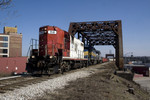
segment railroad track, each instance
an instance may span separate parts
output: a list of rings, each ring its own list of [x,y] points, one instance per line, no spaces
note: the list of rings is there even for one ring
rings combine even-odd
[[[48,76],[36,77],[29,76],[25,77],[20,77],[11,79],[1,80],[0,83],[0,93],[3,94],[1,93],[6,93],[8,91],[13,91],[14,89],[18,89],[19,88],[28,86],[28,85],[40,83],[40,82],[45,81],[52,78],[56,77],[59,75],[54,75],[51,77]]]
[[[2,80],[0,82],[0,93],[6,93],[4,92],[15,90],[13,89],[18,88],[22,86],[23,86],[30,81],[37,79],[33,77],[34,78],[30,77],[16,77],[18,78],[14,78]]]
[[[9,91],[13,91],[14,89],[18,89],[22,87],[25,87],[29,85],[39,83],[43,81],[47,81],[46,80],[55,78],[60,76],[63,74],[54,74],[49,77],[48,75],[44,75],[41,77],[26,76],[13,78],[2,80],[0,80],[0,94],[1,94],[5,93]],[[85,68],[86,67],[78,69],[77,69],[69,71],[64,73],[65,75],[71,73],[81,70],[84,70]],[[89,68],[91,67],[93,66],[89,66]]]
[[[45,81],[49,79],[51,79],[62,75],[60,74],[54,74],[49,77],[48,75],[44,75],[40,77],[35,77],[31,76],[21,77],[12,78],[8,79],[0,80],[0,94],[5,93],[8,91],[13,91],[15,89],[22,88],[20,87],[25,87],[29,85],[39,83],[43,81]],[[72,70],[70,71],[65,73],[65,74],[77,71],[78,70]]]

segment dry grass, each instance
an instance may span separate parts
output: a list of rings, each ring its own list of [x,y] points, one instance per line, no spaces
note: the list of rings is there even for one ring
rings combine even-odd
[[[11,74],[0,73],[0,77],[4,77],[13,76]]]
[[[41,97],[37,99],[42,100],[149,100],[150,95],[145,91],[141,89],[139,85],[135,83],[124,79],[113,74],[114,73],[115,65],[112,63],[105,66],[105,67],[107,70],[95,74],[83,79],[78,79],[77,81],[71,82],[70,83],[70,84],[63,89],[56,90],[55,92],[50,92],[46,91],[44,95]],[[134,94],[128,92],[129,86],[134,88]],[[99,70],[101,70],[100,68]]]

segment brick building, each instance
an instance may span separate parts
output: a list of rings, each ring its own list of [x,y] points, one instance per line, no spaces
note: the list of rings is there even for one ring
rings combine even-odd
[[[26,65],[27,57],[22,57],[22,34],[18,34],[17,29],[17,27],[4,27],[4,32],[2,33],[0,33],[0,75],[2,76],[20,73],[25,72],[26,72],[25,67],[26,69]]]
[[[4,33],[1,33],[0,36],[0,57],[21,57],[22,55],[22,34],[18,34],[17,31],[17,27],[4,27]]]

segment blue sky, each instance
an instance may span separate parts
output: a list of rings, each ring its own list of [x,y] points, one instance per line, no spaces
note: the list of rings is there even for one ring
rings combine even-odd
[[[68,31],[69,26],[70,22],[96,21],[118,20],[122,20],[123,45],[124,49],[124,54],[131,54],[128,52],[133,52],[133,55],[138,56],[150,56],[150,4],[150,0],[11,0],[13,1],[11,7],[8,8],[3,10],[0,10],[0,33],[4,32],[3,31],[3,26],[8,26],[13,27],[17,25],[18,29],[18,33],[22,33],[23,35],[23,56],[26,56],[29,47],[30,39],[33,38],[38,38],[38,33],[39,27],[46,25],[58,26],[59,27],[64,30]],[[97,49],[101,50],[102,54],[109,53],[110,49],[114,53],[114,48],[111,46],[98,46]]]

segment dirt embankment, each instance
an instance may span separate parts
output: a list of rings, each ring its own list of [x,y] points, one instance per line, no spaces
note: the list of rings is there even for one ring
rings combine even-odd
[[[69,83],[65,88],[56,90],[57,91],[51,92],[46,91],[44,95],[42,97],[38,97],[39,100],[150,100],[150,95],[145,91],[141,89],[139,85],[135,83],[124,79],[113,74],[116,67],[113,62],[108,64],[102,66],[104,67],[96,68],[100,70],[99,71],[85,78],[81,78],[75,81]]]

